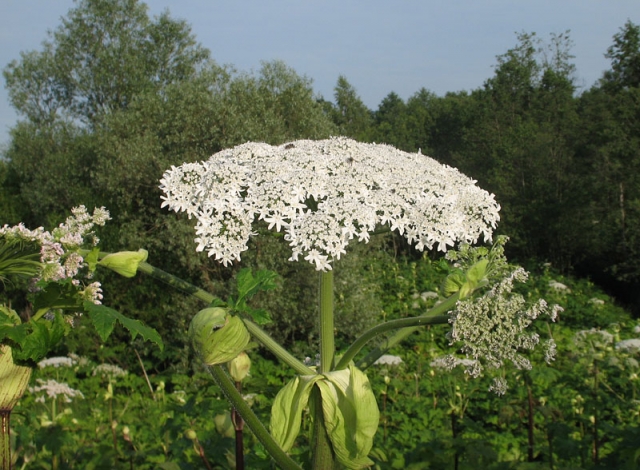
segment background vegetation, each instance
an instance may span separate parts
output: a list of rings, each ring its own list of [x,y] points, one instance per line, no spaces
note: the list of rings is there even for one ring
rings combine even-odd
[[[106,206],[114,217],[100,235],[106,250],[147,248],[151,263],[226,298],[239,267],[224,268],[194,251],[191,221],[160,209],[159,178],[169,166],[203,159],[224,148],[252,140],[278,144],[301,138],[324,138],[338,134],[427,154],[477,179],[502,204],[500,232],[511,236],[507,255],[535,273],[527,292],[560,302],[567,310],[560,323],[551,327],[561,349],[557,363],[514,378],[513,391],[503,399],[487,395],[484,381],[468,381],[462,374],[444,377],[428,365],[447,348],[442,332],[434,328],[412,338],[399,353],[405,361],[399,368],[371,374],[384,412],[375,452],[381,468],[439,468],[483,464],[509,469],[518,462],[543,462],[544,468],[636,468],[639,456],[633,434],[638,435],[637,364],[633,356],[614,349],[615,342],[634,335],[632,319],[640,314],[640,27],[627,21],[604,52],[612,63],[599,82],[584,91],[577,88],[568,32],[543,40],[532,33],[518,34],[515,46],[497,57],[494,75],[476,90],[438,96],[423,88],[405,101],[391,91],[374,111],[367,108],[345,76],[338,77],[333,100],[315,96],[311,81],[281,62],[265,62],[259,72],[248,74],[217,64],[191,33],[189,25],[166,14],[151,19],[138,0],[83,0],[73,9],[38,51],[26,52],[3,70],[12,103],[20,115],[0,164],[0,223],[52,227],[64,219],[73,205]],[[59,354],[77,353],[93,362],[54,374],[83,390],[86,401],[73,401],[72,412],[43,419],[52,409],[24,398],[23,424],[40,429],[34,440],[18,437],[25,468],[52,468],[54,454],[62,468],[99,468],[111,459],[140,468],[154,468],[152,462],[180,462],[180,468],[201,468],[198,444],[221,469],[229,464],[220,457],[231,444],[216,432],[212,417],[227,408],[216,390],[195,370],[185,338],[187,324],[200,305],[147,279],[122,280],[105,276],[105,303],[158,328],[167,346],[163,354],[150,346],[114,340],[104,348],[80,327]],[[444,268],[436,257],[416,253],[399,238],[388,236],[355,248],[336,269],[336,293],[339,330],[352,337],[373,321],[412,314],[425,292],[437,290]],[[273,269],[281,275],[281,289],[255,299],[276,319],[269,331],[302,356],[313,354],[316,280],[312,268],[287,262],[287,247],[280,236],[257,237],[242,266]],[[285,373],[268,358],[254,350],[254,373],[248,389],[257,393],[255,405],[265,413]],[[133,372],[127,378],[112,382],[112,396],[102,399],[110,381],[90,374],[90,365],[101,362],[115,363]],[[575,341],[576,330],[607,329],[615,338],[600,349]],[[253,467],[269,466],[257,443],[252,447]],[[133,348],[153,380],[149,391]],[[572,292],[548,288],[551,280],[563,281]],[[184,438],[184,431],[195,428],[199,441]],[[122,433],[122,423],[129,425],[130,441]],[[12,298],[10,285],[0,295]]]

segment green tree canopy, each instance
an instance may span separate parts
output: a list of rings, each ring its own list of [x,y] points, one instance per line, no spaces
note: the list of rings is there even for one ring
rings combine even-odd
[[[11,62],[4,71],[11,102],[18,112],[34,123],[48,123],[59,117],[94,126],[102,115],[121,109],[125,109],[142,93],[160,90],[170,84],[190,78],[209,60],[209,52],[197,43],[186,22],[172,19],[166,12],[153,19],[149,18],[146,5],[136,0],[82,0],[62,19],[62,23],[43,44],[42,50],[22,53],[20,60]]]

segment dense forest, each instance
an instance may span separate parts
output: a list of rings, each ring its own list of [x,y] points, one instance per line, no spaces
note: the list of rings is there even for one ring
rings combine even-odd
[[[478,89],[437,96],[424,87],[405,101],[391,91],[374,111],[367,108],[345,76],[338,77],[333,101],[315,97],[311,80],[301,76],[282,62],[266,62],[257,74],[245,74],[216,64],[210,51],[198,44],[188,25],[165,14],[152,20],[141,3],[124,1],[81,3],[38,51],[27,52],[6,67],[4,74],[11,101],[22,118],[11,131],[11,141],[0,166],[2,222],[52,226],[74,204],[105,206],[114,214],[113,232],[103,236],[109,247],[149,248],[166,267],[173,267],[194,278],[214,276],[187,249],[189,229],[184,222],[160,215],[158,181],[163,171],[172,165],[203,159],[219,150],[250,140],[276,144],[299,138],[319,138],[338,134],[369,142],[387,143],[407,151],[420,151],[477,179],[481,187],[495,193],[503,209],[499,232],[510,236],[509,254],[520,262],[545,261],[564,271],[595,280],[637,313],[640,308],[639,172],[640,158],[640,27],[628,21],[615,36],[606,54],[612,66],[591,89],[577,89],[569,33],[553,35],[545,42],[533,33],[518,34],[516,46],[497,57],[494,74]]]
[[[188,24],[165,13],[152,19],[139,0],[85,0],[78,2],[38,50],[26,52],[3,69],[11,102],[21,118],[10,131],[10,140],[0,160],[0,224],[54,227],[65,219],[73,206],[107,207],[113,219],[98,231],[105,251],[147,249],[151,263],[225,299],[233,289],[240,265],[225,267],[193,249],[193,221],[161,209],[159,180],[169,167],[202,160],[223,149],[250,141],[280,144],[299,139],[317,139],[340,135],[364,142],[386,143],[409,152],[420,152],[459,169],[495,195],[502,208],[497,234],[508,236],[507,257],[539,275],[538,293],[561,276],[572,276],[582,293],[591,291],[594,283],[614,298],[618,307],[599,317],[592,305],[581,310],[580,319],[566,319],[575,328],[607,327],[624,308],[636,319],[640,314],[640,25],[627,21],[614,36],[605,54],[611,65],[599,81],[586,90],[578,88],[569,31],[540,39],[534,32],[517,34],[514,47],[497,55],[494,74],[475,90],[436,95],[423,87],[405,101],[391,91],[374,111],[366,106],[347,77],[338,76],[333,98],[316,95],[311,81],[280,61],[265,62],[257,73],[246,73],[216,63],[214,54],[197,42]],[[413,292],[421,270],[431,277],[440,257],[415,252],[401,237],[387,234],[355,248],[336,268],[336,326],[351,338],[382,314],[403,316],[389,305],[407,301],[388,293],[391,288]],[[103,273],[105,304],[131,314],[157,329],[168,346],[163,352],[141,342],[136,349],[147,362],[150,374],[189,371],[191,355],[186,337],[189,320],[198,308],[194,300],[145,278],[124,279]],[[280,236],[254,239],[241,265],[276,271],[291,288],[261,297],[262,306],[278,315],[269,332],[303,356],[316,337],[313,303],[304,300],[316,295],[313,267],[287,261],[287,247]],[[137,367],[136,357],[115,359],[125,346],[114,340],[106,350],[98,348],[95,333],[70,338],[60,350],[117,362],[124,367]],[[2,300],[19,307],[27,301],[18,293],[23,286],[3,285]],[[585,444],[580,459],[589,461],[590,444]],[[520,378],[532,401],[529,377]],[[428,347],[416,340],[412,350],[420,351]],[[476,390],[462,377],[463,391]],[[399,388],[413,394],[411,381]],[[540,383],[551,384],[554,380],[539,376]]]

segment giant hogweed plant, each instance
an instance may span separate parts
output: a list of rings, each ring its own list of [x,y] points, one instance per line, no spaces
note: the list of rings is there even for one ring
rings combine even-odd
[[[226,265],[239,261],[251,237],[256,235],[254,224],[263,223],[283,234],[292,249],[290,262],[307,261],[319,270],[319,364],[313,367],[299,360],[270,338],[259,326],[269,319],[267,313],[249,308],[246,300],[258,290],[272,286],[273,273],[241,271],[238,277],[238,296],[224,303],[212,295],[143,263],[140,269],[187,291],[210,304],[193,318],[190,329],[195,348],[233,406],[282,469],[301,468],[288,454],[300,433],[303,411],[308,409],[313,422],[311,439],[312,459],[304,468],[364,468],[374,464],[368,457],[379,422],[379,410],[365,370],[385,352],[425,324],[451,323],[448,338],[468,359],[466,372],[472,376],[482,375],[484,368],[501,369],[508,361],[525,370],[532,365],[520,352],[534,348],[541,339],[526,328],[543,313],[554,319],[559,308],[549,306],[542,300],[530,304],[512,290],[515,283],[526,281],[526,271],[508,265],[503,254],[504,238],[498,239],[491,249],[470,247],[481,239],[488,243],[499,219],[499,206],[492,195],[476,186],[474,181],[455,170],[421,154],[406,153],[386,145],[358,143],[345,137],[318,141],[301,140],[278,146],[250,142],[215,154],[206,162],[185,164],[169,169],[161,180],[164,206],[195,219],[196,248]],[[389,321],[371,328],[340,354],[336,352],[333,306],[333,269],[352,241],[368,242],[372,234],[384,231],[397,231],[419,250],[437,248],[456,266],[442,288],[444,296],[436,306],[418,316]],[[244,350],[252,336],[299,374],[282,388],[274,400],[269,430],[255,417],[221,366]],[[491,389],[504,394],[508,383],[499,374]],[[378,341],[365,357],[358,357],[365,346],[377,337]],[[548,360],[553,359],[554,343],[550,340],[546,342]],[[445,366],[452,368],[458,363],[453,357],[444,360]]]
[[[109,337],[117,321],[129,330],[134,338],[138,335],[163,347],[163,343],[156,331],[101,304],[102,292],[100,283],[93,280],[93,274],[99,264],[118,271],[124,275],[134,275],[137,269],[127,271],[131,258],[146,258],[146,252],[112,254],[99,261],[98,239],[93,228],[106,224],[110,214],[103,208],[95,209],[91,215],[83,205],[72,210],[72,216],[50,232],[42,228],[30,230],[21,224],[11,227],[6,225],[0,228],[0,294],[5,288],[13,287],[12,291],[20,291],[19,286],[25,286],[26,299],[9,299],[4,292],[5,303],[0,304],[0,468],[9,470],[12,464],[10,437],[10,413],[27,388],[33,369],[70,331],[80,316],[87,316],[104,342]],[[23,307],[17,311],[14,300]]]

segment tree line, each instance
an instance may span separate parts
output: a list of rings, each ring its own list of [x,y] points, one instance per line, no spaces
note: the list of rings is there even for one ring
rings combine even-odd
[[[311,81],[280,61],[265,62],[257,73],[244,73],[215,62],[210,51],[198,43],[188,24],[165,13],[151,19],[143,2],[136,0],[80,0],[37,51],[26,52],[3,69],[10,100],[21,118],[10,131],[10,141],[0,161],[0,223],[53,226],[63,220],[72,205],[106,206],[114,217],[102,234],[104,249],[148,249],[155,264],[214,291],[227,289],[234,271],[225,269],[193,250],[191,222],[160,209],[159,178],[169,166],[205,159],[219,150],[251,140],[277,144],[300,138],[323,138],[340,134],[364,141],[387,143],[408,151],[420,151],[469,175],[494,194],[502,206],[500,232],[510,236],[509,254],[523,264],[549,262],[566,272],[573,271],[605,285],[630,306],[640,309],[640,190],[640,27],[629,21],[619,30],[606,54],[612,65],[589,90],[577,89],[569,33],[553,35],[546,43],[532,33],[519,34],[516,47],[498,56],[494,75],[476,90],[437,95],[423,88],[405,101],[393,92],[386,96],[375,111],[367,108],[345,76],[338,77],[332,102],[315,96]],[[192,313],[187,300],[176,301],[172,294],[141,279],[125,288],[116,278],[107,280],[111,305],[138,310],[146,304],[159,330],[180,331]],[[267,241],[247,255],[246,263],[267,268],[277,264],[281,273],[299,281],[302,266],[288,264],[280,240]],[[302,298],[316,286],[312,281],[287,293]],[[271,308],[297,308],[292,298],[287,305],[275,304]]]

